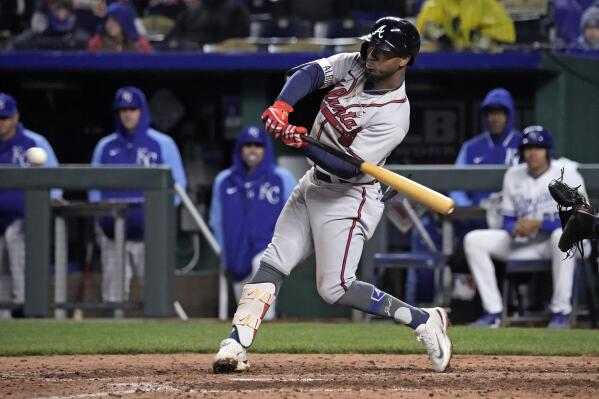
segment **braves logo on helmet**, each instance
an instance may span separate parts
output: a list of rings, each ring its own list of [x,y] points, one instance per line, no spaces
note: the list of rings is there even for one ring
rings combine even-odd
[[[387,51],[395,53],[401,56],[411,56],[408,65],[412,65],[420,49],[420,36],[418,31],[412,23],[402,18],[388,16],[377,20],[373,26],[369,34],[361,38],[364,42],[360,51],[362,58],[366,60],[368,45],[372,45]]]
[[[379,38],[383,39],[383,36],[386,25],[383,25],[377,29],[370,34],[373,35],[377,34]]]

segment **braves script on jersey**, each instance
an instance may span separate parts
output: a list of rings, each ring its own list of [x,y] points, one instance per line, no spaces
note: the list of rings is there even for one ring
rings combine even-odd
[[[325,75],[324,87],[334,86],[324,98],[313,126],[310,135],[327,145],[336,148],[361,159],[380,166],[384,165],[386,159],[397,145],[403,140],[409,128],[410,105],[406,95],[405,82],[397,89],[383,93],[379,92],[364,92],[364,85],[366,81],[364,62],[358,53],[344,53],[316,61],[321,67]],[[373,180],[370,176],[363,175],[351,180],[355,182],[365,182]]]

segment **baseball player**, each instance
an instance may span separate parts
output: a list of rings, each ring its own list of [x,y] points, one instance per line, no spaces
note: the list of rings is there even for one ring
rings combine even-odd
[[[23,227],[24,209],[24,192],[17,190],[0,190],[0,302],[13,302],[18,308],[12,313],[17,314],[21,313],[25,294],[25,244]],[[46,151],[48,158],[43,166],[59,166],[52,148],[46,139],[40,135],[25,128],[20,121],[20,116],[15,99],[8,94],[0,93],[0,164],[4,164],[19,167],[26,167],[30,166],[26,156],[26,151],[32,147],[40,147]],[[60,190],[51,190],[51,198],[60,198],[62,194]]]
[[[174,181],[186,188],[186,178],[180,154],[174,141],[165,134],[150,128],[150,115],[145,96],[141,90],[135,87],[123,87],[117,91],[113,103],[116,131],[100,140],[96,146],[91,164],[95,166],[131,164],[146,167],[163,164],[170,166]],[[145,250],[143,241],[144,221],[143,209],[144,193],[139,190],[91,190],[88,197],[91,202],[106,201],[125,201],[130,203],[127,220],[126,245],[126,263],[124,288],[115,277],[114,272],[116,265],[114,234],[114,221],[112,217],[102,217],[98,219],[102,232],[100,239],[102,266],[102,297],[105,302],[117,302],[121,296],[121,288],[125,299],[129,296],[130,281],[134,270],[138,278],[143,281],[145,260],[144,259]],[[175,196],[175,205],[180,204],[180,198]]]
[[[242,371],[249,369],[246,350],[252,344],[264,314],[277,295],[283,281],[296,265],[314,252],[316,256],[316,283],[319,294],[326,302],[347,306],[396,321],[413,329],[417,337],[424,345],[435,371],[445,371],[452,354],[451,343],[447,335],[448,319],[446,312],[441,308],[421,309],[407,304],[367,283],[356,279],[356,273],[364,242],[370,238],[382,216],[384,207],[379,183],[353,166],[302,140],[301,136],[307,133],[306,129],[288,124],[288,117],[297,101],[312,91],[325,87],[332,87],[322,102],[309,136],[325,144],[377,165],[383,165],[387,157],[406,135],[409,127],[409,102],[406,95],[405,76],[407,66],[413,64],[420,47],[420,34],[410,22],[396,17],[383,17],[375,23],[358,53],[342,53],[294,68],[276,101],[261,115],[267,130],[286,144],[304,152],[316,164],[302,178],[287,202],[277,222],[273,238],[266,250],[259,269],[250,282],[245,286],[236,312],[230,337],[222,341],[213,361],[213,371],[218,372]]]
[[[513,127],[515,116],[515,108],[512,96],[508,91],[502,88],[497,88],[488,92],[481,104],[481,119],[485,130],[463,144],[456,160],[455,165],[491,165],[495,164],[514,165],[519,163],[518,146],[521,139],[522,133]],[[489,196],[490,192],[477,192],[451,191],[450,196],[458,206],[480,205],[481,201]]]
[[[519,146],[520,156],[524,163],[511,167],[504,176],[503,187],[502,212],[504,217],[502,229],[475,230],[467,234],[464,241],[464,248],[468,264],[475,279],[485,312],[480,319],[471,325],[479,327],[499,327],[501,323],[502,300],[497,284],[492,258],[504,261],[508,259],[552,259],[553,293],[550,306],[552,316],[548,328],[568,328],[570,315],[572,307],[570,302],[575,264],[575,258],[565,258],[559,249],[558,244],[562,232],[559,215],[547,186],[551,181],[560,177],[562,167],[567,168],[567,174],[573,186],[579,186],[584,194],[584,183],[582,177],[572,166],[552,159],[554,145],[552,135],[541,126],[530,126],[525,129]]]
[[[249,126],[242,130],[236,141],[233,153],[233,165],[217,175],[212,192],[212,198],[210,212],[210,224],[222,249],[222,258],[227,271],[233,282],[233,289],[237,301],[240,299],[243,287],[248,281],[253,272],[258,269],[263,252],[272,238],[276,222],[285,202],[297,184],[296,180],[287,169],[276,166],[274,152],[267,132],[257,126]],[[275,317],[275,307],[273,302],[265,316],[266,321]]]

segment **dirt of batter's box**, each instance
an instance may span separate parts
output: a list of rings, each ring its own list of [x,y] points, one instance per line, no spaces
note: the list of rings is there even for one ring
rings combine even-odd
[[[275,398],[338,397],[381,398],[562,398],[566,397],[587,398],[599,398],[599,357],[453,356],[450,370],[444,373],[432,372],[426,355],[324,355],[250,354],[251,372],[213,375],[210,365],[212,354],[187,354],[161,355],[109,355],[0,357],[0,398],[41,398],[136,397],[151,398],[166,397]]]

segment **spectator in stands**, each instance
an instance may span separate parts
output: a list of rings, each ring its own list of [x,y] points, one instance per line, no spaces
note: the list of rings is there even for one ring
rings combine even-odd
[[[500,327],[503,307],[502,299],[498,288],[492,258],[503,260],[539,260],[550,259],[552,263],[553,285],[553,294],[549,308],[552,313],[549,328],[570,328],[571,298],[576,259],[572,257],[565,257],[558,246],[562,231],[559,215],[548,189],[548,184],[554,179],[559,179],[565,169],[565,175],[572,179],[569,184],[580,187],[580,191],[586,196],[583,179],[573,162],[553,159],[554,149],[553,139],[550,133],[541,126],[530,126],[525,128],[519,146],[519,150],[524,163],[510,167],[504,176],[502,205],[503,225],[501,229],[475,230],[467,234],[464,240],[464,247],[468,263],[475,278],[476,284],[482,300],[485,313],[472,325],[478,327]]]
[[[18,34],[29,28],[30,19],[34,8],[32,3],[21,0],[4,0],[0,2],[0,38],[6,38],[12,35]]]
[[[169,136],[150,128],[150,116],[145,96],[142,91],[134,87],[123,87],[117,91],[113,103],[116,131],[100,140],[93,153],[92,166],[129,164],[147,167],[162,165],[170,166],[174,181],[186,188],[186,178],[179,152],[175,143]],[[121,287],[126,300],[129,295],[129,285],[134,272],[143,283],[145,257],[144,236],[144,213],[143,209],[144,195],[143,191],[133,190],[90,190],[89,197],[90,202],[107,201],[122,201],[130,203],[126,226],[127,226],[125,250],[126,254],[125,286],[115,279],[114,273],[116,266],[114,234],[114,220],[110,217],[99,217],[101,232],[100,242],[102,265],[102,299],[107,302],[119,301]],[[180,198],[176,197],[175,204],[179,204]]]
[[[90,35],[78,25],[76,16],[71,0],[48,0],[41,3],[32,17],[31,29],[18,36],[13,43],[13,47],[17,49],[84,49]]]
[[[514,24],[504,7],[496,0],[426,0],[417,18],[416,25],[418,29],[427,39],[436,41],[440,49],[461,49],[468,48],[489,49],[494,43],[514,43],[516,38]]]
[[[580,25],[580,35],[572,45],[571,47],[574,49],[588,51],[599,51],[599,1],[597,4],[590,7],[583,13]]]
[[[174,26],[165,39],[166,48],[198,48],[205,43],[216,43],[231,38],[241,38],[249,36],[249,14],[246,8],[238,2],[231,0],[185,0],[187,8],[176,21]]]
[[[176,20],[181,13],[185,10],[185,0],[150,0],[145,2],[148,4],[145,8],[145,13],[152,15],[161,15],[170,19]]]
[[[88,44],[89,51],[128,51],[151,52],[152,48],[148,41],[140,34],[135,24],[135,12],[128,4],[114,3],[108,6],[105,17],[99,26],[97,35],[91,38]]]
[[[22,315],[25,293],[25,256],[24,217],[24,192],[19,190],[0,190],[0,302],[11,302],[18,307],[12,311],[14,316]],[[32,147],[40,147],[46,151],[48,158],[44,166],[57,166],[58,162],[52,148],[46,139],[40,135],[25,128],[20,121],[20,116],[15,99],[8,94],[0,93],[0,164],[18,167],[30,167],[29,163],[26,157],[26,151]],[[62,195],[60,190],[52,190],[50,195],[54,198],[58,198]],[[10,313],[0,309],[0,318],[10,318]]]
[[[581,23],[581,18],[584,11],[597,0],[551,0],[553,24],[555,28],[556,43],[554,44],[558,47],[566,46],[575,41],[579,35],[579,31]]]
[[[210,224],[221,247],[221,255],[228,274],[233,283],[236,300],[239,301],[243,287],[260,265],[260,259],[272,237],[277,219],[286,201],[297,182],[290,172],[276,165],[272,145],[267,133],[259,126],[249,126],[242,130],[236,141],[233,153],[233,165],[217,175],[213,188],[210,215]],[[275,314],[274,304],[270,307],[267,317],[272,318]]]

